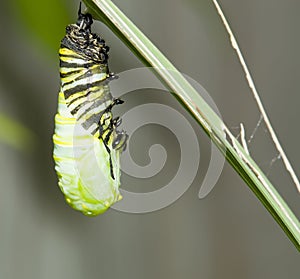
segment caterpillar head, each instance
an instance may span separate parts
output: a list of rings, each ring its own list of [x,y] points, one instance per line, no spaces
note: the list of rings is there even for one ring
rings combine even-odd
[[[84,14],[81,11],[81,2],[78,12],[78,16],[77,20],[75,24],[71,24],[66,27],[66,34],[62,41],[62,45],[74,50],[79,53],[80,53],[88,59],[90,59],[100,64],[107,64],[109,48],[101,37],[96,34],[91,32],[91,27],[93,23],[92,15],[88,13]]]

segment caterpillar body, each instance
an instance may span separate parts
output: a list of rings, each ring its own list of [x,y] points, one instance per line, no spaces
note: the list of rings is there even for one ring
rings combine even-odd
[[[59,186],[65,196],[66,201],[75,209],[89,216],[94,216],[104,212],[114,203],[122,198],[119,192],[120,180],[120,154],[125,149],[128,136],[126,132],[117,130],[122,120],[118,117],[113,118],[112,110],[113,106],[123,103],[120,99],[112,97],[108,82],[117,77],[108,70],[108,54],[109,48],[101,37],[91,32],[92,18],[91,14],[82,14],[79,7],[77,23],[66,26],[66,36],[62,39],[59,51],[60,61],[60,73],[61,87],[58,98],[58,111],[55,117],[55,132],[53,136],[54,148],[53,155],[55,163],[55,169],[57,173]]]

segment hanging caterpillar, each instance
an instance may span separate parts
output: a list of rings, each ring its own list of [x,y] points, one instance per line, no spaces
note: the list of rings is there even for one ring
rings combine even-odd
[[[115,106],[124,102],[117,98],[113,98],[108,83],[117,77],[109,71],[108,62],[108,54],[109,48],[101,37],[91,31],[93,20],[90,14],[83,14],[79,6],[77,23],[66,26],[66,34],[62,40],[59,51],[60,63],[60,73],[61,87],[58,98],[58,111],[55,117],[55,132],[53,136],[54,147],[53,156],[60,189],[64,193],[67,203],[84,214],[90,216],[94,216],[104,212],[113,204],[122,198],[119,192],[120,180],[120,155],[125,148],[128,136],[124,131],[116,130],[122,120],[118,117],[114,118],[111,109]]]

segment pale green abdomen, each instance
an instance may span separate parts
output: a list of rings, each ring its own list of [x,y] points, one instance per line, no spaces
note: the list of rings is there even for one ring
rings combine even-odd
[[[120,151],[114,149],[110,146],[113,170],[116,178],[112,180],[110,169],[109,155],[102,140],[92,135],[80,125],[71,114],[65,102],[64,94],[60,91],[58,103],[58,112],[55,118],[55,133],[53,137],[54,147],[54,151],[55,169],[58,175],[60,187],[65,196],[66,200],[73,208],[82,212],[83,214],[93,216],[104,212],[113,204],[122,198],[119,192],[120,178]]]

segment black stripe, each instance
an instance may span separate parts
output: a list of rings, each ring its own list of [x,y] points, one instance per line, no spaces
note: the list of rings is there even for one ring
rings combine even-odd
[[[77,68],[77,70],[66,72],[68,73],[61,73],[60,71],[60,77],[63,78],[71,76],[69,75],[74,75],[79,73],[83,70],[78,70]]]
[[[97,92],[99,90],[97,87],[93,89],[91,88],[89,89],[87,93],[82,95],[75,98],[70,101],[69,102],[67,98],[66,100],[67,106],[69,106],[75,102],[76,101],[82,98],[87,97],[92,93]],[[112,97],[108,97],[107,100],[108,100]],[[91,99],[90,101],[92,101]]]
[[[60,67],[63,68],[61,67],[68,68],[75,68],[73,69],[82,68],[88,68],[96,64],[93,62],[83,64],[73,63],[69,63],[65,61],[60,60]]]
[[[113,133],[112,135],[113,131],[113,130],[114,129],[110,128],[108,133],[107,134],[104,139],[104,142],[108,143],[111,137],[113,137]]]
[[[90,103],[91,102],[87,100],[81,103],[77,106],[71,111],[71,114],[74,115],[78,112],[79,109],[85,105]],[[80,116],[78,119],[81,118]],[[83,114],[84,116],[84,113]]]
[[[92,87],[98,86],[102,86],[107,84],[109,82],[106,80],[101,80],[103,81],[98,81],[91,83],[84,84],[78,85],[66,90],[64,90],[64,84],[62,87],[64,93],[65,99],[67,99],[72,95],[78,92],[81,92],[86,90]]]
[[[63,85],[67,85],[70,84],[74,81],[83,80],[81,79],[90,78],[95,74],[90,70],[89,70],[84,73],[80,75],[71,81],[63,83],[65,84]],[[106,79],[101,80],[103,81]]]
[[[91,110],[95,108],[100,106],[108,100],[103,99],[105,100],[101,99],[97,99],[97,100],[93,102],[93,104],[89,107],[77,118],[79,120],[80,119]],[[73,115],[73,111],[77,110],[76,111],[74,114],[80,109],[83,105],[84,104],[90,103],[92,101],[86,101],[82,103],[73,110],[71,112]],[[103,111],[105,110],[104,108]]]
[[[91,91],[87,92],[87,94],[84,94],[71,100],[69,103],[67,99],[66,98],[67,105],[68,107],[76,101],[80,99],[88,96],[92,91]]]

